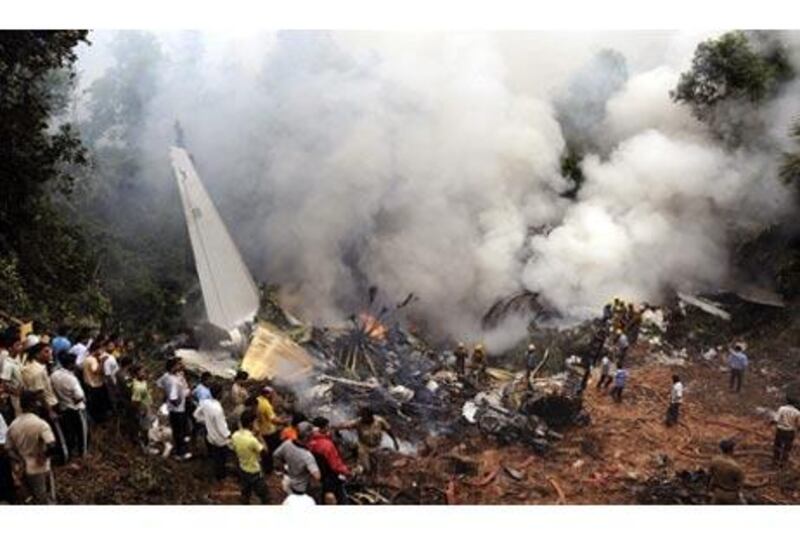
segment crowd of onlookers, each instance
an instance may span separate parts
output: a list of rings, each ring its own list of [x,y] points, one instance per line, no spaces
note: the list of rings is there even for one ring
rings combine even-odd
[[[263,503],[276,500],[266,481],[270,473],[280,475],[284,504],[347,504],[346,482],[356,473],[366,480],[374,479],[377,467],[376,452],[387,434],[397,449],[398,444],[387,421],[363,406],[357,419],[334,426],[324,416],[308,420],[303,413],[283,409],[278,393],[268,384],[254,382],[241,370],[229,385],[204,371],[190,384],[191,377],[179,357],[166,358],[156,380],[152,380],[145,360],[137,356],[134,343],[115,336],[70,335],[69,329],[61,329],[53,336],[33,334],[21,335],[17,327],[5,330],[0,347],[0,501],[13,503],[25,501],[24,494],[37,503],[57,503],[56,485],[51,464],[76,463],[92,451],[96,428],[113,423],[120,434],[147,453],[186,461],[199,454],[209,463],[210,476],[217,481],[236,474],[241,488],[241,503],[250,503],[253,494]],[[356,436],[357,466],[348,467],[334,438],[334,430],[353,430]]]
[[[335,425],[323,417],[309,418],[291,408],[269,383],[255,382],[241,369],[232,381],[218,379],[207,372],[191,375],[177,356],[141,358],[134,343],[119,336],[74,334],[62,327],[55,335],[37,334],[10,327],[0,335],[0,502],[23,502],[26,496],[37,503],[55,503],[57,492],[51,463],[81,465],[81,458],[92,452],[94,435],[118,433],[142,452],[186,462],[199,454],[207,461],[210,479],[220,480],[235,474],[240,483],[241,503],[249,503],[254,495],[263,503],[276,500],[267,485],[267,475],[278,474],[285,504],[347,504],[347,483],[355,474],[367,483],[374,481],[378,470],[377,451],[385,441],[399,446],[388,422],[363,406],[354,420]],[[572,358],[585,372],[579,388],[586,389],[593,367],[599,366],[597,390],[608,389],[616,402],[621,402],[628,377],[626,358],[641,326],[641,312],[618,300],[607,306],[585,356]],[[744,475],[732,456],[735,443],[724,441],[711,470],[718,501],[736,502]],[[775,415],[774,461],[777,467],[787,463],[800,422],[798,402],[791,396]],[[749,362],[744,343],[736,342],[728,353],[731,392],[739,393]],[[678,425],[685,388],[679,375],[673,375],[665,421],[668,427]],[[351,468],[344,460],[335,431],[352,430],[355,434],[355,465]],[[526,356],[527,382],[542,362],[532,343]],[[480,344],[473,352],[473,375],[486,373],[486,357]],[[461,344],[454,354],[457,375],[465,377],[466,350]],[[105,434],[96,430],[114,423]]]

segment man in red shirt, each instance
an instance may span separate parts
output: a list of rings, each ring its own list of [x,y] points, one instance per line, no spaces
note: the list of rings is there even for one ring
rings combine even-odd
[[[318,417],[312,421],[315,429],[309,441],[307,447],[315,457],[320,469],[323,498],[323,503],[329,505],[337,504],[342,505],[347,504],[347,496],[344,486],[345,481],[350,472],[331,437],[328,418]]]

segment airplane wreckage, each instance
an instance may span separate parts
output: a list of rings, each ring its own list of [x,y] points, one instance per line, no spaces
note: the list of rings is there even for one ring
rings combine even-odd
[[[203,346],[199,349],[178,349],[175,354],[182,358],[189,368],[210,372],[220,377],[232,378],[238,368],[245,370],[255,380],[273,379],[294,380],[308,374],[314,366],[314,358],[296,342],[277,328],[257,318],[261,300],[260,292],[225,225],[195,170],[190,154],[183,147],[171,147],[170,154],[173,170],[177,181],[200,285],[208,323],[226,333],[216,346]],[[286,318],[295,326],[301,326],[300,322],[286,313]]]
[[[259,289],[199,176],[188,151],[180,145],[170,148],[170,159],[179,190],[202,294],[207,322],[204,327],[213,331],[197,349],[180,348],[175,351],[192,370],[210,372],[219,377],[232,378],[238,368],[248,372],[252,379],[289,382],[324,376],[330,371],[359,382],[406,372],[408,366],[416,373],[433,370],[430,357],[435,351],[405,328],[401,327],[393,315],[417,300],[413,293],[394,305],[377,305],[377,287],[370,287],[366,309],[353,314],[345,326],[318,328],[302,323]],[[681,308],[692,307],[723,322],[732,320],[725,308],[743,303],[751,306],[781,308],[784,304],[780,296],[764,289],[745,287],[716,294],[692,295],[676,292],[673,299]],[[560,316],[534,293],[525,292],[497,301],[483,317],[483,328],[491,329],[510,314],[524,312],[538,321],[556,319]],[[564,346],[561,360],[572,354],[571,347]],[[538,335],[531,331],[532,339]]]

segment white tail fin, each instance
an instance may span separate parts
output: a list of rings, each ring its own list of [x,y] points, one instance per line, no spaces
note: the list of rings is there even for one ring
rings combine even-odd
[[[259,305],[258,290],[237,248],[197,174],[188,153],[183,148],[171,147],[170,155],[181,197],[209,323],[227,330],[231,330],[254,317]]]

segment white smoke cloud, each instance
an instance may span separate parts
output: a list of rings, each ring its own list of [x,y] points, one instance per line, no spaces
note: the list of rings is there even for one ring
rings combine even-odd
[[[677,85],[680,73],[671,67],[662,65],[632,77],[621,91],[610,98],[606,105],[606,116],[603,130],[605,135],[601,140],[606,148],[611,148],[628,138],[648,129],[654,129],[677,136],[694,135],[702,135],[704,131],[701,124],[692,117],[688,108],[684,106],[676,106],[670,99],[669,92]]]
[[[732,232],[771,222],[785,211],[788,199],[774,178],[774,153],[728,153],[711,140],[683,108],[670,101],[668,92],[690,60],[699,37],[685,34],[397,34],[286,32],[248,35],[245,39],[184,33],[159,35],[169,56],[160,74],[160,90],[148,111],[145,147],[153,179],[170,180],[166,155],[175,117],[181,119],[201,174],[258,280],[282,283],[288,306],[308,320],[339,322],[363,303],[365,287],[374,283],[398,302],[412,291],[421,299],[410,310],[411,318],[441,336],[478,339],[480,317],[496,299],[522,289],[537,291],[566,315],[589,316],[612,296],[656,300],[667,286],[693,290],[722,285],[728,271],[728,248]],[[630,78],[609,97],[597,141],[605,155],[589,155],[582,166],[587,180],[576,203],[560,197],[569,186],[558,173],[565,142],[553,108],[561,90],[599,51],[610,47],[625,55]],[[520,328],[512,324],[492,345],[519,335]],[[551,233],[530,237],[530,228],[553,226]],[[92,63],[91,50],[81,55],[81,63]],[[786,136],[777,128],[770,135]]]

